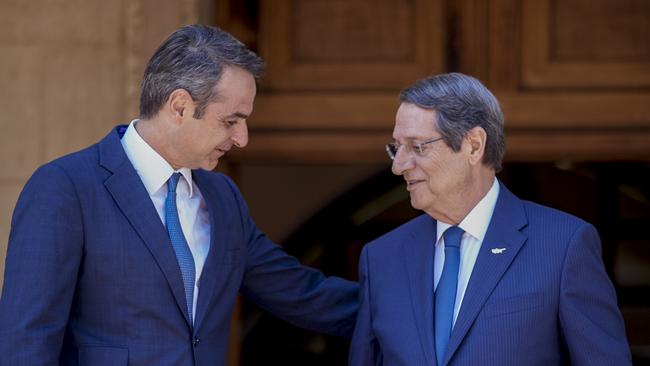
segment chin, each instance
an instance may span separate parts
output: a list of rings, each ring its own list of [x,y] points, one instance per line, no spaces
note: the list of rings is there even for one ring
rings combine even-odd
[[[413,208],[418,210],[422,210],[422,205],[416,198],[412,197],[411,198],[410,203]]]
[[[208,165],[204,165],[199,168],[206,171],[213,171],[217,166],[217,164],[212,164]]]
[[[215,160],[217,161],[212,161],[206,164],[203,168],[204,170],[211,171],[215,169],[218,166],[219,160]]]
[[[435,198],[428,194],[417,195],[412,193],[410,200],[411,206],[415,209],[423,211],[427,210],[434,206]]]

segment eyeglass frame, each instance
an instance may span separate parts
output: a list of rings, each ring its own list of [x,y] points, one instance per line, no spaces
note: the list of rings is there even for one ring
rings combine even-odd
[[[412,150],[415,151],[417,156],[423,156],[424,154],[423,146],[435,142],[445,139],[441,136],[436,138],[415,144],[412,145]],[[399,149],[403,144],[393,143],[389,143],[385,145],[385,149],[390,159],[394,160],[396,156]],[[392,152],[394,147],[394,153]]]

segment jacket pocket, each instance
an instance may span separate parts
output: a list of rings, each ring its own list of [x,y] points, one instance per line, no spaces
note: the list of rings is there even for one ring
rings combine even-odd
[[[531,293],[509,298],[496,299],[485,305],[484,313],[487,318],[508,314],[524,311],[537,308],[543,306],[543,294],[539,292],[535,293]]]
[[[79,346],[79,366],[124,366],[128,365],[128,349],[121,347],[97,346]]]

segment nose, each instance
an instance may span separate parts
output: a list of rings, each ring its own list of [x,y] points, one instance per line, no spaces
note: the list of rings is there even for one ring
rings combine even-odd
[[[235,146],[239,148],[244,148],[248,143],[248,132],[247,125],[245,121],[241,122],[243,123],[239,123],[235,126],[235,130],[231,138]]]
[[[407,171],[414,167],[412,156],[407,153],[404,148],[399,148],[392,163],[392,170],[393,174],[398,175],[403,175]]]

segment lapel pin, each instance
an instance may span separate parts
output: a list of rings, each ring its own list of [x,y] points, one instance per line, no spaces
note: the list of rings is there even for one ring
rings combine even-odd
[[[492,254],[501,254],[507,249],[505,248],[492,248],[491,250]]]

